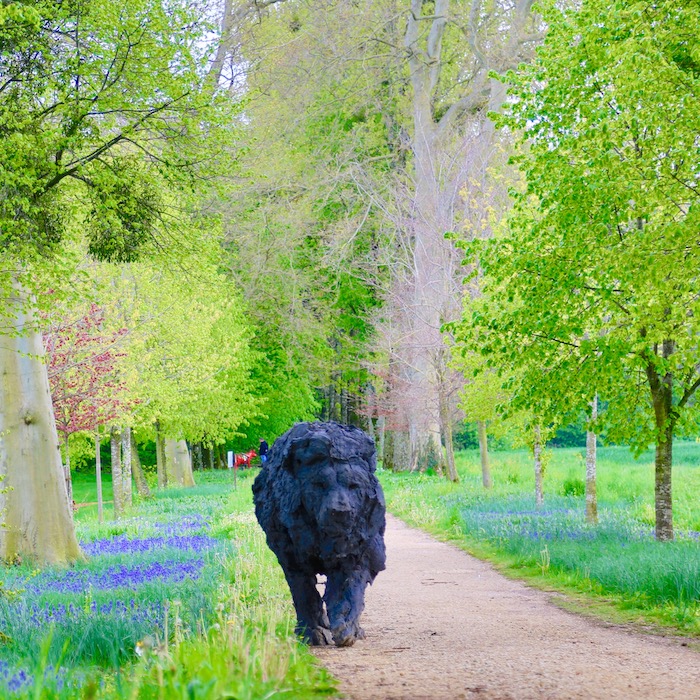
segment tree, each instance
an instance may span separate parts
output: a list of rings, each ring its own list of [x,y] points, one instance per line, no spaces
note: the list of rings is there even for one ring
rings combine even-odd
[[[523,369],[514,404],[537,406],[541,416],[552,416],[565,410],[586,411],[597,392],[608,406],[598,419],[612,439],[627,440],[641,450],[651,441],[656,445],[655,474],[656,535],[659,540],[672,540],[672,447],[675,434],[693,424],[696,414],[695,392],[700,383],[697,226],[700,207],[697,164],[700,76],[698,61],[700,6],[690,3],[585,0],[577,9],[562,9],[555,1],[541,4],[550,31],[532,66],[509,76],[513,101],[500,123],[522,133],[523,149],[518,161],[528,185],[518,196],[507,236],[471,248],[484,270],[488,303],[469,320],[486,337],[485,350],[495,363],[503,362]]]
[[[126,328],[110,333],[103,332],[104,312],[94,301],[83,315],[74,320],[58,318],[57,309],[53,310],[44,335],[53,410],[58,431],[63,434],[65,449],[65,477],[68,500],[72,502],[72,486],[70,470],[69,436],[77,432],[96,432],[100,426],[108,424],[128,410],[128,401],[125,395],[125,384],[120,381],[116,369],[116,363],[121,354],[116,349],[119,339],[123,337]]]
[[[251,348],[252,333],[239,291],[217,266],[220,254],[215,236],[213,241],[200,240],[196,253],[182,254],[176,267],[171,269],[157,261],[145,261],[103,270],[107,288],[120,299],[119,317],[131,325],[121,369],[136,403],[130,419],[141,435],[150,435],[168,440],[188,440],[193,443],[203,442],[211,446],[222,444],[259,413],[259,399],[254,395],[255,379],[252,374],[255,363],[259,362],[258,352]],[[166,468],[160,470],[160,485],[170,482],[172,458]]]
[[[65,490],[53,477],[60,460],[55,424],[51,413],[46,366],[42,364],[41,339],[33,319],[34,297],[44,275],[55,266],[67,267],[69,242],[83,237],[92,256],[115,261],[130,260],[166,244],[178,212],[164,192],[192,190],[195,177],[209,177],[229,166],[232,137],[230,100],[205,81],[207,26],[198,4],[188,1],[135,0],[123,5],[99,0],[69,2],[5,3],[0,7],[0,127],[4,136],[0,142],[0,236],[5,264],[0,272],[3,327],[2,373],[10,379],[3,383],[0,458],[10,491],[5,498],[9,533],[0,538],[0,556],[11,559],[20,554],[39,561],[71,561],[79,556]],[[55,524],[51,536],[36,536],[44,521]],[[20,354],[30,350],[31,359]]]

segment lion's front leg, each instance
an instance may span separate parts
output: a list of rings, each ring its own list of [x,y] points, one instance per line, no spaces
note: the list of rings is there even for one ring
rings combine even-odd
[[[297,572],[284,572],[287,580],[292,596],[297,615],[297,625],[295,629],[296,634],[303,637],[310,644],[316,646],[330,645],[332,641],[328,618],[323,608],[323,602],[316,587],[316,575]]]
[[[326,605],[333,640],[337,646],[352,646],[357,639],[364,639],[364,632],[358,622],[364,608],[364,595],[369,578],[367,572],[363,570],[349,572],[333,571],[328,573],[324,598]]]

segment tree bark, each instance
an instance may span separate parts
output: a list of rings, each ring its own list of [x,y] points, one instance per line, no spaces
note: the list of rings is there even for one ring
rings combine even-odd
[[[64,437],[65,457],[64,472],[64,476],[66,487],[67,498],[70,506],[70,511],[72,515],[72,511],[74,499],[73,494],[69,446],[69,434],[65,432]]]
[[[98,518],[98,522],[103,524],[104,520],[103,486],[102,481],[101,454],[101,439],[98,431],[96,431],[95,436],[96,475],[97,502]]]
[[[452,422],[448,402],[443,382],[441,381],[438,387],[440,411],[440,417],[441,431],[445,446],[445,453],[446,475],[449,480],[454,483],[459,483],[459,476],[456,469],[454,454]]]
[[[597,466],[597,455],[596,434],[591,431],[587,431],[586,444],[586,474],[585,489],[586,511],[586,522],[594,524],[598,523],[596,478]],[[597,393],[591,404],[591,418],[594,422],[597,418],[598,402]]]
[[[6,301],[9,318],[13,319],[13,333],[3,337],[0,346],[0,473],[4,478],[0,486],[0,510],[3,514],[4,527],[0,528],[0,557],[7,561],[25,560],[40,563],[70,563],[84,558],[76,539],[71,509],[67,495],[56,427],[51,400],[47,369],[43,361],[44,351],[41,334],[36,330],[28,296],[16,282]]]
[[[477,421],[477,426],[479,445],[482,476],[482,484],[485,489],[489,489],[492,488],[492,479],[490,469],[488,449],[488,441],[485,421]]]
[[[169,484],[190,487],[195,485],[189,453],[185,440],[176,441],[175,439],[169,438],[165,440],[166,468]]]
[[[121,437],[122,469],[121,468],[122,484],[122,500],[125,511],[133,507],[132,468],[132,445],[131,430],[128,426],[123,429]]]
[[[121,435],[118,427],[112,426],[110,433],[111,457],[112,489],[113,489],[113,502],[114,518],[118,519],[123,515],[124,509],[122,492],[123,484],[120,449],[121,443]]]
[[[189,487],[195,486],[195,482],[193,476],[191,457],[185,440],[179,440],[176,447],[177,465],[177,475],[178,481],[182,486]]]
[[[655,531],[656,539],[660,541],[670,541],[674,539],[672,500],[672,484],[673,440],[675,421],[673,410],[673,375],[669,372],[663,375],[658,374],[654,363],[649,362],[646,369],[654,411],[656,432],[655,455],[655,504],[656,524]],[[664,359],[668,359],[673,353],[675,348],[672,340],[665,340],[662,344],[661,352]]]
[[[342,386],[340,395],[341,415],[341,422],[345,424],[349,424],[349,405],[348,390],[346,386]]]
[[[157,466],[157,479],[159,488],[166,488],[168,484],[164,441],[160,432],[160,427],[158,422],[156,422],[155,429],[156,452]]]
[[[192,454],[194,465],[192,467],[198,471],[203,471],[203,448],[201,443],[195,443],[192,448]]]
[[[150,489],[146,480],[143,470],[136,443],[132,432],[130,441],[131,449],[131,458],[132,470],[138,493],[141,498],[150,498],[151,494]]]
[[[533,446],[535,478],[535,500],[537,508],[541,508],[543,504],[543,480],[542,457],[541,428],[538,424],[534,429],[534,441]]]
[[[384,462],[385,442],[386,431],[385,428],[386,420],[384,416],[379,416],[377,420],[377,431],[378,435],[377,448],[377,460]]]

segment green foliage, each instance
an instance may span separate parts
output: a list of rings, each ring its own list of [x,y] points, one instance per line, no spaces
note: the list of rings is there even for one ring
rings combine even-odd
[[[100,0],[78,0],[57,3],[43,0],[33,3],[3,2],[0,18],[0,71],[7,79],[0,94],[0,184],[0,245],[19,265],[28,289],[41,289],[41,277],[54,261],[63,261],[74,239],[88,238],[90,252],[96,257],[116,261],[132,260],[166,241],[173,212],[165,193],[200,191],[206,179],[231,167],[230,145],[237,132],[230,127],[235,108],[229,97],[219,93],[206,80],[206,44],[210,29],[197,2],[138,0],[120,5]]]
[[[166,267],[150,261],[135,262],[125,269],[105,269],[106,281],[104,293],[117,300],[113,311],[114,323],[125,325],[130,330],[124,341],[121,368],[136,407],[131,419],[139,427],[141,436],[152,437],[154,422],[159,421],[163,435],[218,445],[259,413],[260,400],[255,396],[251,371],[262,358],[251,347],[252,334],[238,290],[216,266],[216,252],[202,245],[196,252],[181,256],[177,266]],[[196,229],[189,234],[196,240],[199,234]]]
[[[610,403],[598,422],[607,426],[610,439],[630,441],[642,450],[664,427],[655,423],[649,389],[644,387],[650,372],[673,383],[673,406],[668,420],[693,425],[698,323],[696,230],[700,203],[695,185],[700,113],[694,96],[700,89],[690,56],[698,54],[698,3],[661,2],[650,5],[632,0],[610,4],[599,0],[588,0],[575,9],[563,9],[555,1],[540,4],[549,33],[533,64],[507,76],[513,97],[499,124],[522,133],[522,149],[517,161],[526,177],[526,189],[516,194],[516,205],[505,234],[467,246],[470,263],[476,255],[484,275],[485,300],[474,304],[459,332],[463,343],[481,346],[488,364],[501,372],[511,395],[510,408],[532,409],[547,420],[565,421],[585,411],[595,392]]]

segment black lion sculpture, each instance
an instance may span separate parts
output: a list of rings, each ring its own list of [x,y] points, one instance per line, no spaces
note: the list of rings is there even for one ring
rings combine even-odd
[[[361,429],[332,422],[298,423],[276,441],[268,454],[269,459],[253,484],[256,517],[266,534],[268,545],[276,555],[289,585],[298,618],[296,632],[313,645],[327,645],[334,641],[337,646],[349,646],[365,635],[359,625],[366,587],[385,566],[385,504],[382,489],[375,475],[376,460],[374,442]],[[316,574],[326,574],[325,592],[322,599],[316,587]]]

